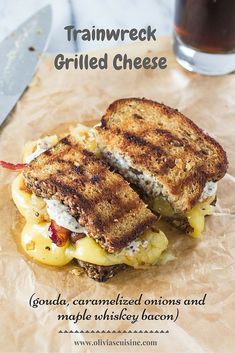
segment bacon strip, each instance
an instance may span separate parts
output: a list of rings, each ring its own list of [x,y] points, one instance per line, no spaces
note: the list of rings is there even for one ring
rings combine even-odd
[[[20,171],[24,169],[25,168],[27,164],[23,163],[19,163],[15,164],[8,162],[4,161],[0,161],[0,166],[7,169],[14,171]]]
[[[55,243],[58,247],[62,247],[65,245],[69,238],[71,231],[70,231],[67,229],[56,224],[57,223],[53,220],[51,220],[51,223],[48,230],[49,230],[50,236],[49,236],[53,243]]]
[[[50,234],[49,236],[53,243],[54,243],[59,247],[63,247],[69,239],[71,243],[74,244],[79,240],[87,236],[86,235],[85,233],[78,233],[72,232],[69,230],[63,227],[58,225],[54,220],[51,220],[51,223],[48,229]]]

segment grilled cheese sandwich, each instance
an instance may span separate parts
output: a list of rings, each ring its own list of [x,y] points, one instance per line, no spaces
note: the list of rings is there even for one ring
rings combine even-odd
[[[217,182],[225,174],[228,164],[225,152],[217,142],[202,131],[191,121],[177,111],[158,103],[142,99],[132,99],[117,100],[108,109],[99,126],[89,128],[80,124],[61,139],[55,135],[25,144],[23,155],[25,164],[15,165],[14,170],[25,168],[15,179],[12,186],[12,194],[15,204],[26,221],[21,237],[22,246],[30,257],[41,263],[58,267],[66,265],[75,259],[91,278],[100,281],[105,281],[127,266],[138,268],[154,265],[163,257],[169,241],[162,231],[157,228],[159,215],[195,238],[203,232],[206,216],[212,214],[216,198]],[[110,170],[106,163],[118,171],[118,174]],[[129,182],[136,191],[132,189]]]
[[[163,232],[156,229],[157,218],[149,211],[137,195],[121,177],[108,170],[104,164],[96,158],[93,153],[97,153],[97,146],[91,129],[80,125],[72,131],[71,135],[60,143],[57,136],[48,136],[38,141],[27,143],[24,150],[24,161],[31,161],[24,171],[17,176],[12,185],[12,194],[15,204],[26,221],[22,234],[21,242],[24,249],[30,257],[42,263],[54,266],[64,266],[75,258],[87,271],[88,275],[98,280],[105,280],[125,265],[137,268],[156,264],[162,252],[166,249],[168,242]],[[59,192],[63,193],[63,189],[54,191],[45,192],[51,187],[47,185],[45,191],[38,182],[39,177],[42,184],[50,177],[45,169],[49,168],[50,175],[54,175],[53,163],[56,163],[56,174],[61,173],[58,169],[62,161],[68,162],[72,154],[74,158],[73,166],[76,162],[77,184],[77,191],[81,192],[83,198],[88,195],[87,204],[82,205],[75,201],[75,205],[68,202],[62,202],[62,197],[71,196],[71,191],[65,190],[65,194],[57,196]],[[57,246],[52,240],[50,232],[50,223],[53,219],[58,226],[68,230],[73,234],[83,234],[82,238],[73,243],[70,238],[61,246]],[[108,206],[105,222],[100,218],[95,230],[100,229],[101,237],[110,236],[108,245],[95,234],[94,224],[102,214],[99,207],[99,202],[103,208]],[[119,212],[119,205],[115,205],[116,201],[108,195],[116,190],[111,187],[114,180],[124,195],[124,199],[115,191],[125,209]],[[87,178],[86,185],[92,184],[93,195],[79,179],[81,165],[84,166],[85,173]],[[117,228],[116,234],[119,234],[120,240],[105,233],[106,222],[112,233]],[[85,210],[95,192],[97,195],[93,210]],[[90,227],[86,228],[87,216],[88,212],[95,217],[89,219]],[[98,273],[94,274],[94,270],[106,271],[105,276]],[[80,156],[77,160],[76,152],[81,148]],[[66,186],[71,188],[69,176]],[[33,177],[37,184],[36,190],[35,183],[31,184]],[[83,213],[82,226],[80,223],[81,213]],[[48,158],[48,152],[50,160],[45,162],[43,158]],[[85,161],[83,150],[86,146]],[[60,175],[60,183],[65,179]],[[113,238],[117,243],[112,244]],[[41,147],[41,154],[37,153]],[[80,206],[79,211],[74,208]],[[96,174],[91,174],[96,170]]]
[[[215,201],[216,193],[216,182],[223,177],[227,169],[227,161],[226,154],[220,145],[215,140],[205,133],[190,120],[177,111],[162,104],[144,99],[132,98],[119,100],[112,103],[102,118],[101,123],[97,128],[97,141],[99,149],[106,161],[128,180],[132,184],[138,187],[144,199],[149,205],[151,209],[184,229],[194,237],[199,237],[204,228],[205,216],[212,214],[214,208],[211,204]]]

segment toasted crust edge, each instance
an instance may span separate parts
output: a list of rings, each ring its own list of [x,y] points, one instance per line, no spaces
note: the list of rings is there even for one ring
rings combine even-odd
[[[109,266],[105,266],[97,265],[86,262],[79,260],[77,260],[79,266],[84,270],[88,277],[98,282],[105,282],[112,277],[122,270],[123,270],[128,267],[126,266],[128,265],[122,264],[113,265]]]

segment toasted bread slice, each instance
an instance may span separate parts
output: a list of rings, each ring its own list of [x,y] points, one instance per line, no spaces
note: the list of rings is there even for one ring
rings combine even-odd
[[[61,140],[58,144],[40,155],[27,166],[23,173],[26,186],[29,191],[40,197],[49,199],[52,198],[61,202],[69,207],[69,211],[79,222],[84,227],[86,227],[89,236],[93,237],[103,248],[109,252],[115,252],[125,247],[130,242],[139,236],[149,227],[157,222],[157,217],[150,211],[139,197],[137,193],[132,190],[128,183],[119,175],[109,170],[108,166],[92,153],[88,151],[72,136],[67,136]]]
[[[205,133],[190,120],[178,111],[159,103],[144,99],[131,98],[116,101],[110,105],[106,113],[102,118],[100,127],[97,127],[97,139],[99,147],[106,160],[131,182],[138,185],[150,198],[160,194],[168,200],[177,213],[182,213],[192,208],[199,199],[207,181],[216,181],[224,176],[228,164],[225,152],[218,142]]]
[[[109,266],[104,266],[96,265],[86,262],[79,260],[77,260],[79,266],[83,268],[88,277],[89,277],[99,282],[104,282],[115,275],[120,271],[124,270],[127,266],[124,264],[115,265]]]

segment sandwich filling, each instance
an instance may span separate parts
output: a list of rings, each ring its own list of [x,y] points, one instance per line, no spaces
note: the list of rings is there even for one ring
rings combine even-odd
[[[117,100],[110,105],[101,119],[101,125],[96,128],[98,146],[102,154],[110,165],[140,190],[147,203],[157,212],[168,218],[174,224],[178,223],[180,228],[195,237],[200,235],[204,227],[204,219],[206,215],[211,214],[212,210],[211,202],[215,200],[216,186],[212,181],[218,181],[225,175],[228,165],[226,153],[218,142],[202,130],[191,120],[177,110],[163,104],[142,98],[126,98]]]
[[[211,205],[216,198],[217,184],[211,181],[207,182],[205,186],[198,202],[191,210],[180,214],[176,212],[167,199],[166,191],[163,189],[161,185],[156,183],[156,178],[149,174],[138,171],[131,164],[121,153],[112,153],[106,152],[104,148],[102,152],[108,162],[118,170],[128,180],[132,183],[138,185],[145,194],[145,200],[153,211],[167,218],[173,219],[175,224],[177,224],[177,220],[186,221],[190,227],[190,235],[196,238],[200,236],[204,229],[205,223],[205,216],[213,214],[214,206]]]
[[[167,247],[168,241],[163,232],[150,227],[137,239],[133,240],[125,248],[113,253],[109,253],[96,242],[94,238],[90,237],[88,232],[85,227],[80,224],[78,219],[71,215],[67,206],[57,200],[44,198],[39,197],[27,190],[22,173],[20,173],[13,182],[12,189],[13,200],[26,222],[22,232],[21,242],[24,249],[29,256],[42,263],[55,266],[62,266],[70,262],[73,258],[97,265],[106,266],[110,266],[118,264],[125,264],[134,267],[142,267],[156,264],[162,253]],[[24,161],[29,162],[48,149],[58,144],[58,137],[54,135],[26,144],[24,151]],[[75,135],[84,146],[91,151],[97,153],[96,143],[91,129],[80,125],[70,133]],[[53,234],[54,228],[67,235],[64,242],[58,245],[53,238]]]

